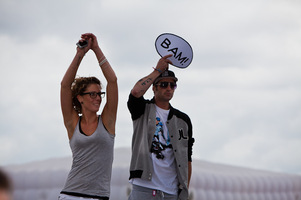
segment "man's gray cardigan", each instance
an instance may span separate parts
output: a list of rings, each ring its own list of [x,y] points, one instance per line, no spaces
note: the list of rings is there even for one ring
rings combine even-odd
[[[151,145],[156,126],[156,111],[154,99],[150,100],[145,100],[143,97],[137,98],[130,94],[128,102],[128,107],[133,121],[134,131],[132,139],[132,155],[130,167],[130,178],[140,178],[146,180],[151,180],[153,171],[152,161],[149,155],[150,153]],[[192,138],[192,125],[189,116],[182,112],[170,106],[170,112],[166,124],[169,131],[172,146],[175,158],[179,183],[179,200],[188,200],[188,190],[187,186],[188,182],[188,161],[192,161],[191,154],[192,156],[192,147],[194,142],[194,138]]]

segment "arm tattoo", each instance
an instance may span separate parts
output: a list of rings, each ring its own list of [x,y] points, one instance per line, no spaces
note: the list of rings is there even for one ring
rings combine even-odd
[[[153,80],[150,78],[146,79],[143,83],[142,81],[141,85],[145,85]],[[140,83],[142,80],[141,78]]]

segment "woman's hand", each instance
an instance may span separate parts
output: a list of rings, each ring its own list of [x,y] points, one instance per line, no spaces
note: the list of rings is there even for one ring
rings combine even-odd
[[[91,49],[94,51],[97,49],[99,49],[99,47],[97,39],[95,35],[91,33],[86,33],[81,35],[82,40],[87,40],[88,42],[88,46],[84,48],[87,48],[88,49],[87,52],[90,48]]]

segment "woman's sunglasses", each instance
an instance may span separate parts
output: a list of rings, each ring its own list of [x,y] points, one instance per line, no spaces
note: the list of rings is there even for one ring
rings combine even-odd
[[[177,85],[175,82],[161,82],[157,84],[156,85],[156,86],[160,86],[162,88],[166,89],[168,86],[169,85],[172,90],[176,89]]]
[[[97,95],[101,97],[102,98],[104,98],[105,94],[105,92],[85,92],[87,93],[83,93],[80,95],[85,95],[89,94],[92,99],[94,99],[98,96]]]

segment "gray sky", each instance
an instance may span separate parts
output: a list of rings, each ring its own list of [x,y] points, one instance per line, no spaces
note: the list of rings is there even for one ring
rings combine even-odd
[[[215,162],[261,169],[301,174],[301,45],[301,3],[295,0],[255,1],[237,0],[190,0],[186,1],[172,0],[126,0],[91,0],[87,1],[71,0],[54,0],[50,1],[28,0],[0,0],[0,93],[0,165],[15,164],[56,157],[70,156],[71,152],[62,119],[59,98],[60,82],[75,53],[75,44],[82,33],[91,32],[95,34],[103,51],[113,67],[118,77],[120,94],[115,147],[131,147],[132,123],[126,105],[129,92],[137,80],[151,72],[159,59],[154,44],[157,37],[163,33],[173,33],[186,39],[192,46],[194,53],[192,64],[186,69],[171,68],[179,79],[172,105],[188,114],[192,120],[195,140],[193,158]],[[104,81],[93,53],[89,52],[84,59],[78,72],[80,76],[95,75]],[[151,98],[153,92],[147,92],[146,97]]]

